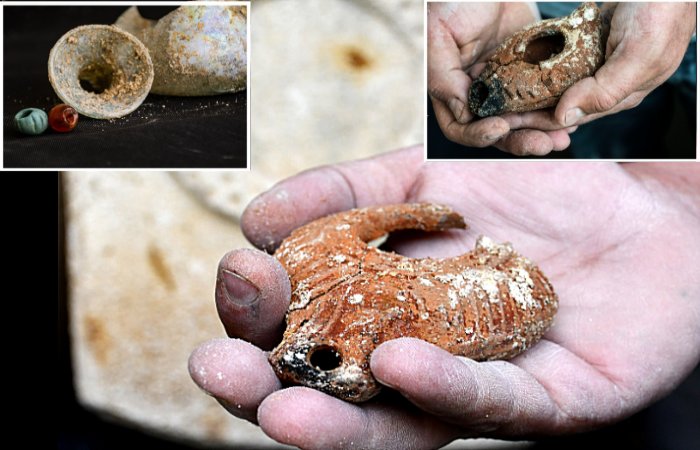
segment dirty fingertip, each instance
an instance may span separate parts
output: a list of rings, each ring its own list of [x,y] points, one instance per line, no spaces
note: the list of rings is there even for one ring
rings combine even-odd
[[[235,339],[214,339],[202,344],[192,352],[188,360],[188,370],[193,381],[204,391],[215,398],[233,414],[244,419],[255,420],[258,405],[271,393],[280,388],[280,383],[268,362],[264,352],[250,343]]]
[[[289,232],[289,228],[284,219],[289,216],[283,214],[279,216],[280,208],[284,208],[284,200],[289,194],[280,186],[276,186],[269,190],[259,195],[252,200],[244,211],[241,217],[241,228],[245,237],[255,246],[271,253]]]
[[[304,172],[282,181],[254,199],[245,210],[241,219],[241,227],[244,234],[249,241],[258,247],[271,253],[295,229],[308,222],[326,215],[355,207],[354,194],[347,181],[338,171],[328,167],[323,167]]]
[[[570,109],[565,113],[564,120],[564,125],[568,127],[573,126],[581,119],[586,115],[580,108],[576,107]]]
[[[548,133],[552,143],[552,151],[560,151],[564,150],[569,147],[571,143],[571,139],[567,130],[560,130],[553,132]]]
[[[258,422],[265,433],[276,441],[303,448],[310,449],[340,448],[344,442],[346,446],[356,437],[357,432],[365,429],[364,417],[360,409],[356,406],[309,388],[301,387],[293,387],[276,392],[265,399],[258,410]]]
[[[508,134],[510,130],[508,123],[500,117],[489,117],[476,121],[467,127],[464,132],[464,140],[467,142],[471,142],[476,146],[485,147],[493,144]]]
[[[517,130],[512,132],[502,141],[498,143],[497,147],[503,150],[518,156],[527,156],[529,155],[542,156],[547,154],[553,150],[553,143],[547,133],[537,130]]]
[[[426,361],[432,360],[431,354],[438,348],[420,339],[410,338],[400,338],[385,342],[376,348],[371,355],[370,363],[370,367],[374,376],[383,384],[392,388],[397,388],[404,385],[416,376],[414,369],[417,361],[419,365]]]
[[[468,120],[469,116],[468,111],[464,102],[457,98],[451,98],[448,102],[448,106],[457,121],[461,124],[465,124]]]
[[[291,294],[291,286],[286,271],[276,259],[266,253],[252,249],[237,249],[226,254],[220,262],[217,274],[215,296],[217,309],[220,318],[229,336],[245,339],[264,348],[271,348],[279,338],[279,330],[284,318]]]

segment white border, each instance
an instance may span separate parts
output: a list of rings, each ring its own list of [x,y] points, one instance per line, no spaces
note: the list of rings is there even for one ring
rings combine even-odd
[[[452,159],[428,159],[428,101],[430,101],[427,96],[428,88],[428,58],[427,7],[429,3],[441,3],[445,2],[452,3],[473,2],[473,0],[423,0],[423,29],[424,63],[423,71],[424,77],[424,88],[423,92],[424,104],[424,132],[423,136],[424,144],[423,160],[427,163],[454,162],[466,163],[469,162],[505,162],[514,161],[527,163],[528,162],[572,162],[576,161],[591,162],[675,162],[692,163],[700,161],[699,138],[698,122],[699,102],[697,98],[697,93],[698,87],[696,78],[696,122],[695,126],[696,134],[695,138],[696,146],[695,159],[605,159],[572,158],[564,159],[555,159],[544,157],[527,159],[514,155],[507,159],[476,158]],[[696,36],[697,30],[698,18],[700,18],[700,14],[697,2],[692,2],[696,4]],[[509,0],[496,0],[489,3],[505,2]],[[696,44],[696,59],[699,52]]]
[[[75,1],[30,1],[2,2],[0,9],[0,60],[4,66],[4,8],[18,6],[122,6],[126,9],[131,6],[174,6],[189,5],[212,6],[243,6],[247,7],[246,16],[247,23],[246,28],[246,156],[247,164],[245,168],[216,167],[212,168],[146,168],[138,167],[130,168],[4,168],[4,126],[0,127],[0,140],[1,144],[0,159],[0,170],[5,171],[137,171],[232,171],[236,172],[251,171],[251,118],[250,114],[251,108],[251,86],[250,82],[251,54],[251,0],[237,1],[226,0],[190,1],[178,0],[180,1],[89,1],[85,2]],[[0,104],[0,115],[4,117],[4,74],[0,84],[0,97],[3,101]]]

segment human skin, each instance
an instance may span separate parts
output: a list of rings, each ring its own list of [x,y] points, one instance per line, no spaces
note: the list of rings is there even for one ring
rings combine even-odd
[[[680,64],[695,27],[695,3],[607,3],[602,9],[612,16],[610,33],[606,49],[606,63],[591,77],[584,78],[566,91],[555,108],[524,113],[513,113],[482,119],[475,118],[465,105],[468,88],[484,67],[483,63],[494,49],[510,35],[535,19],[524,3],[465,3],[429,3],[428,16],[428,87],[438,123],[446,136],[453,141],[467,146],[480,147],[491,145],[516,155],[544,155],[553,150],[563,150],[571,143],[568,134],[584,123],[637,106],[650,92],[669,78]]]
[[[383,343],[371,355],[371,372],[387,389],[372,401],[354,405],[305,387],[281,387],[264,353],[280,341],[290,291],[289,282],[277,261],[266,253],[250,249],[230,251],[220,262],[216,292],[217,310],[230,338],[208,341],[192,353],[188,366],[194,381],[233,414],[258,424],[266,434],[281,442],[306,448],[434,448],[460,437],[484,436],[514,439],[577,432],[608,424],[630,415],[672,391],[700,360],[700,194],[700,172],[694,164],[574,164],[423,163],[423,149],[417,146],[365,160],[314,169],[285,180],[254,200],[244,213],[241,227],[255,246],[271,251],[295,228],[318,217],[355,207],[404,202],[446,203],[463,215],[471,228],[440,233],[399,235],[391,244],[397,252],[414,257],[443,257],[464,253],[481,233],[499,241],[510,241],[518,251],[537,262],[553,284],[561,302],[553,326],[536,346],[510,361],[477,362],[452,355],[422,340],[403,338]]]
[[[696,26],[696,4],[691,2],[627,3],[615,3],[606,51],[606,63],[592,76],[581,80],[566,91],[557,105],[554,115],[557,122],[564,126],[580,125],[602,117],[635,107],[653,90],[670,78],[680,64]]]

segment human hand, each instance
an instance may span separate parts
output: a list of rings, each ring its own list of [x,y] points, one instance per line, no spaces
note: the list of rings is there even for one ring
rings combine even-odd
[[[591,77],[584,78],[569,88],[557,104],[554,115],[558,123],[564,126],[580,125],[602,117],[635,107],[652,91],[668,79],[680,65],[696,25],[695,3],[634,3],[620,2],[614,7],[607,44],[605,64]]]
[[[462,145],[477,147],[493,145],[502,150],[518,155],[544,155],[553,150],[562,150],[570,144],[569,134],[576,128],[563,129],[553,118],[551,113],[525,114],[513,113],[480,119],[472,114],[467,105],[467,94],[473,80],[483,68],[483,62],[497,46],[512,34],[537,18],[535,4],[521,3],[428,3],[428,88],[437,121],[447,138]]]
[[[371,371],[380,382],[392,388],[364,404],[351,404],[305,387],[282,388],[264,354],[280,339],[290,294],[288,278],[275,258],[255,250],[233,250],[222,259],[217,276],[216,301],[219,314],[229,335],[238,338],[210,341],[193,352],[188,366],[195,382],[219,401],[233,414],[259,424],[265,433],[281,442],[305,448],[435,448],[459,437],[482,436],[514,438],[579,431],[616,421],[631,414],[671,391],[700,360],[700,238],[696,235],[700,220],[700,180],[695,167],[639,164],[529,164],[525,165],[422,163],[422,148],[411,148],[366,160],[315,169],[286,180],[254,200],[243,215],[242,228],[253,244],[271,251],[295,228],[318,217],[355,207],[402,202],[435,202],[448,204],[464,216],[471,229],[424,235],[404,235],[392,243],[397,252],[410,256],[448,257],[469,250],[480,233],[499,241],[511,241],[516,249],[537,263],[553,284],[560,300],[554,325],[537,345],[510,361],[477,362],[452,355],[428,343],[406,337],[381,344],[371,356]]]

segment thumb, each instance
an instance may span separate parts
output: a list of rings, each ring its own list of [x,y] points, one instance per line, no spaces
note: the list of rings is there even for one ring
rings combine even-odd
[[[251,201],[242,216],[241,225],[243,232],[250,242],[259,247],[272,252],[294,229],[310,221],[329,214],[353,208],[372,205],[405,202],[413,187],[418,173],[423,163],[423,146],[417,146],[379,155],[368,159],[348,162],[336,165],[320,167],[303,172],[280,182]]]
[[[618,54],[614,52],[599,70],[591,77],[584,78],[565,91],[557,105],[555,112],[555,118],[557,122],[566,127],[577,124],[586,116],[611,112],[615,108],[631,94],[635,92],[644,80],[640,64],[622,54]]]

